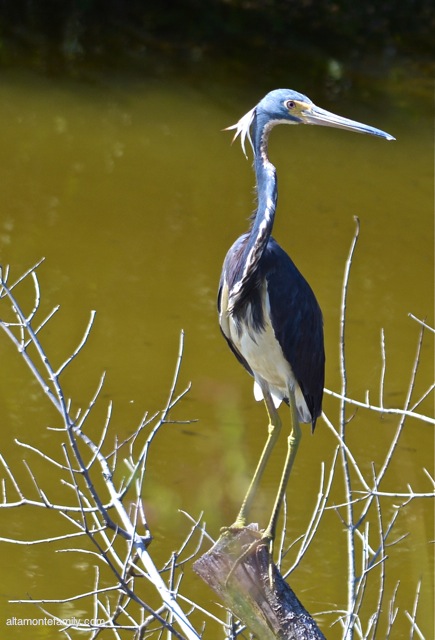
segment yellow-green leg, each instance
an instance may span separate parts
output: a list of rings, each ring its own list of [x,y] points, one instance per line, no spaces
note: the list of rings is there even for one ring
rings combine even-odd
[[[244,560],[261,541],[267,541],[269,545],[270,562],[269,571],[269,578],[272,585],[272,569],[273,545],[276,534],[276,529],[281,506],[284,499],[288,482],[301,437],[301,431],[295,402],[294,393],[290,391],[289,396],[290,411],[292,428],[287,441],[287,452],[278,490],[269,523],[261,537],[242,553],[233,566],[227,578],[228,582],[238,565]],[[260,480],[277,439],[281,428],[281,422],[277,411],[269,394],[264,392],[264,398],[269,417],[268,437],[252,480],[235,523],[229,529],[245,527]]]
[[[263,391],[265,403],[269,418],[268,433],[268,437],[253,477],[235,522],[230,528],[237,528],[245,526],[262,476],[268,460],[278,438],[281,427],[281,421],[272,399],[268,391],[264,389]]]
[[[301,437],[301,430],[298,417],[293,390],[289,394],[289,399],[292,428],[288,440],[287,453],[277,495],[275,501],[270,520],[268,525],[262,537],[270,541],[270,550],[271,556],[273,551],[273,544],[275,537],[277,524],[281,506],[285,496],[287,486]]]

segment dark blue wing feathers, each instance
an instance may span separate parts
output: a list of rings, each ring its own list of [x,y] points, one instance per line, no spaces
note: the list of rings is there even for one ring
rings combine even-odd
[[[286,253],[273,238],[270,238],[260,264],[260,279],[266,278],[270,305],[271,320],[275,335],[287,360],[290,364],[301,389],[312,417],[313,430],[317,418],[321,413],[321,407],[324,383],[324,366],[325,362],[322,313],[312,289]]]

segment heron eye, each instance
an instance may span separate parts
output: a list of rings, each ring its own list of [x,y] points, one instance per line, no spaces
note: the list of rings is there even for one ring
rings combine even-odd
[[[294,101],[292,100],[290,100],[286,102],[286,106],[289,110],[294,108],[296,105]]]

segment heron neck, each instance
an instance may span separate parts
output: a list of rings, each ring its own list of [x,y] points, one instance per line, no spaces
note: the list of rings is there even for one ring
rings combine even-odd
[[[266,124],[262,127],[256,126],[258,121],[254,120],[253,134],[254,158],[254,168],[256,176],[257,209],[253,216],[250,230],[243,243],[243,255],[239,262],[240,269],[235,272],[234,278],[230,285],[230,293],[228,307],[228,311],[233,313],[242,309],[252,290],[257,284],[258,268],[272,231],[274,221],[277,197],[277,181],[275,168],[268,158],[267,151],[268,134],[271,127]]]
[[[267,123],[262,126],[257,126],[260,124],[254,121],[253,138],[255,152],[254,167],[256,178],[257,209],[253,219],[250,235],[257,248],[259,253],[266,245],[272,232],[274,222],[277,199],[277,178],[275,166],[270,161],[268,155],[268,141],[269,133],[272,127]]]

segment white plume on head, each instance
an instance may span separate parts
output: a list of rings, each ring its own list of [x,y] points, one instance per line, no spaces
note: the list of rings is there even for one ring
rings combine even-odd
[[[255,111],[256,107],[254,107],[241,118],[237,123],[226,128],[225,130],[236,130],[235,134],[232,141],[233,143],[239,135],[242,149],[244,153],[245,157],[248,157],[245,147],[245,141],[247,137],[251,146],[254,152],[254,148],[250,132],[250,128],[255,115]]]

